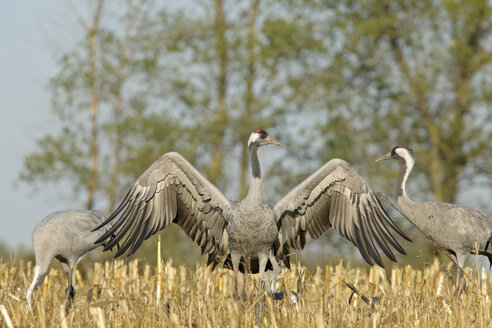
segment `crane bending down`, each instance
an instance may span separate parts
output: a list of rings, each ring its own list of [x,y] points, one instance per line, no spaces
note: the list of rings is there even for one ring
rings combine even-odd
[[[491,267],[492,265],[492,217],[471,208],[443,202],[415,202],[409,199],[405,190],[407,179],[415,163],[415,155],[413,150],[407,146],[398,145],[389,153],[377,159],[377,163],[389,159],[398,159],[404,164],[397,182],[395,192],[397,203],[406,217],[430,239],[434,241],[454,258],[459,267],[457,290],[459,290],[462,276],[462,269],[468,254],[480,254],[488,257]]]
[[[55,258],[59,260],[63,269],[67,275],[68,285],[65,291],[67,308],[72,306],[75,295],[75,290],[72,283],[73,270],[77,263],[89,252],[100,245],[93,242],[98,238],[111,226],[106,226],[95,234],[92,230],[103,222],[107,218],[97,211],[83,210],[65,210],[52,213],[41,220],[34,229],[32,234],[32,238],[36,262],[34,269],[34,277],[32,283],[26,293],[26,299],[31,307],[33,300],[33,295],[42,283],[48,271],[51,261]]]
[[[384,266],[375,242],[389,259],[397,261],[388,243],[400,253],[406,253],[388,229],[386,224],[408,241],[405,234],[394,224],[369,186],[350,164],[340,159],[332,159],[273,205],[263,203],[261,193],[262,184],[260,167],[257,152],[259,147],[270,144],[281,145],[262,130],[256,130],[250,136],[248,143],[252,169],[252,178],[250,188],[245,198],[239,202],[229,200],[211,183],[202,176],[192,165],[176,152],[166,153],[153,163],[138,179],[117,208],[100,227],[117,218],[113,225],[97,242],[102,242],[114,233],[115,237],[106,244],[107,250],[123,238],[127,236],[115,257],[128,251],[129,255],[134,253],[144,240],[173,222],[179,225],[201,248],[203,254],[208,254],[210,263],[216,264],[226,259],[232,266],[234,274],[234,296],[237,297],[237,274],[242,264],[242,270],[247,270],[248,263],[253,263],[260,276],[260,291],[266,267],[274,271],[274,276],[280,272],[278,260],[288,264],[287,256],[290,248],[303,249],[308,231],[313,238],[317,238],[332,226],[343,236],[356,246],[367,263]]]

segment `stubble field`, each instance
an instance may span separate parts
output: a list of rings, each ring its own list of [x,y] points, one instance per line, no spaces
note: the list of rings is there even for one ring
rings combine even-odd
[[[353,268],[343,262],[336,266],[328,266],[311,271],[295,266],[289,271],[285,270],[278,282],[278,288],[301,289],[300,301],[297,305],[289,304],[288,300],[276,301],[271,298],[257,299],[257,275],[246,277],[246,300],[234,301],[232,294],[232,272],[224,269],[213,271],[206,267],[198,266],[193,270],[182,267],[176,267],[170,262],[153,267],[133,261],[128,263],[118,260],[102,263],[96,262],[83,276],[79,270],[74,273],[76,293],[75,307],[67,312],[64,305],[65,273],[60,269],[51,269],[43,284],[36,294],[32,311],[22,298],[33,278],[33,266],[31,262],[0,263],[0,327],[13,327],[253,327],[255,323],[255,304],[260,304],[259,327],[492,327],[492,305],[491,301],[492,275],[468,271],[467,291],[459,298],[455,293],[455,272],[451,265],[445,266],[436,260],[422,271],[396,265],[386,272],[378,267],[367,267]],[[351,283],[370,299],[379,297],[379,304],[368,305],[358,296],[351,297],[352,292],[342,281]]]

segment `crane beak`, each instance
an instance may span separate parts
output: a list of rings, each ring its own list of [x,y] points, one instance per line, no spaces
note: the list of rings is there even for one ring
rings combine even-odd
[[[274,140],[268,136],[264,139],[264,141],[262,145],[266,145],[270,144],[278,146],[280,146],[282,145],[278,142]]]
[[[391,159],[392,157],[391,158],[391,153],[389,153],[385,155],[375,160],[377,161],[374,162],[381,162],[385,160]]]

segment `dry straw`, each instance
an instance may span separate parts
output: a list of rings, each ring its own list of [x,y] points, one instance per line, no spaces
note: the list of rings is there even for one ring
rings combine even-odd
[[[353,267],[341,262],[335,266],[328,266],[299,276],[296,265],[281,278],[282,288],[295,289],[300,276],[302,289],[301,300],[296,306],[284,301],[256,299],[257,276],[248,276],[246,284],[247,298],[237,302],[232,299],[232,272],[221,269],[214,271],[200,265],[193,269],[172,266],[172,262],[162,263],[155,267],[132,261],[127,263],[121,260],[94,264],[89,272],[76,273],[77,294],[74,308],[67,313],[64,307],[65,277],[61,269],[51,269],[47,278],[36,295],[32,312],[22,298],[33,276],[31,263],[0,263],[0,327],[224,327],[253,327],[255,318],[255,302],[260,303],[259,327],[490,327],[492,308],[491,300],[492,278],[483,269],[479,272],[466,267],[467,275],[472,278],[467,285],[467,291],[459,298],[455,293],[455,277],[449,275],[449,268],[436,260],[423,270],[416,270],[409,266],[401,267],[397,265],[387,272],[377,267]],[[360,298],[364,294],[368,299],[379,298],[379,303],[367,304]],[[354,294],[349,304],[352,290],[346,287],[344,280],[356,288],[360,295]]]

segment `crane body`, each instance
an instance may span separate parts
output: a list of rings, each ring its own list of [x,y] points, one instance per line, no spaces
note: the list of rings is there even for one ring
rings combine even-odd
[[[112,221],[113,226],[95,242],[103,242],[115,233],[115,238],[107,242],[106,249],[125,239],[115,256],[134,253],[144,240],[171,223],[179,225],[191,239],[200,246],[203,254],[208,254],[208,263],[214,266],[220,263],[234,271],[234,293],[237,298],[237,275],[238,271],[260,273],[260,289],[266,270],[274,270],[274,278],[281,270],[279,263],[289,266],[288,255],[291,249],[303,249],[307,232],[315,239],[332,227],[355,245],[367,263],[384,266],[378,248],[392,261],[397,261],[390,247],[405,255],[404,250],[392,234],[390,229],[409,240],[406,236],[393,222],[370,187],[348,162],[333,158],[274,204],[263,204],[261,171],[257,153],[259,147],[267,145],[281,145],[262,130],[254,130],[248,141],[252,175],[250,189],[242,201],[230,201],[177,152],[166,153],[157,160],[140,176],[117,208],[100,227]]]
[[[67,307],[71,307],[75,294],[75,289],[73,288],[72,279],[73,270],[77,263],[89,252],[97,247],[102,243],[95,243],[96,239],[103,235],[112,225],[108,225],[99,231],[93,232],[91,231],[106,219],[99,211],[81,210],[65,210],[52,213],[41,220],[35,227],[32,234],[32,238],[36,262],[34,269],[34,277],[32,283],[26,293],[26,299],[31,306],[33,295],[42,283],[48,271],[51,261],[55,258],[60,261],[61,265],[67,276],[68,286],[65,291]]]
[[[406,182],[415,163],[415,155],[413,150],[407,146],[398,145],[389,153],[377,159],[377,163],[389,159],[396,159],[401,161],[403,166],[396,184],[395,194],[397,203],[406,217],[428,238],[432,240],[449,253],[454,259],[459,267],[458,281],[457,288],[459,289],[462,276],[462,270],[466,259],[469,254],[477,254],[486,256],[492,266],[492,246],[490,242],[492,237],[492,217],[472,208],[444,202],[414,202],[406,195]]]

